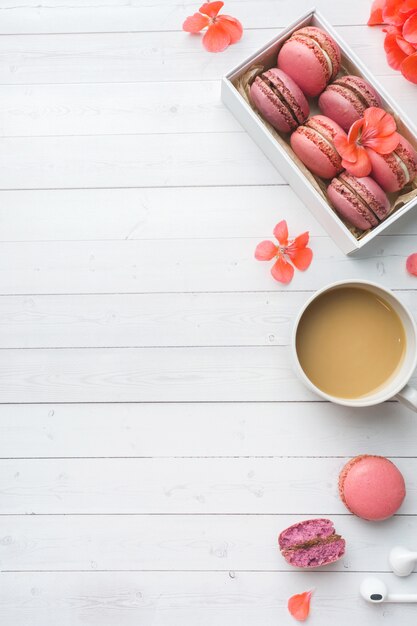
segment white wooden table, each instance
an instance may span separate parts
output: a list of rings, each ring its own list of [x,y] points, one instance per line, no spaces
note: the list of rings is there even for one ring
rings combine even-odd
[[[205,53],[199,38],[181,33],[182,20],[200,5],[192,0],[0,0],[0,199],[0,334],[0,624],[4,626],[275,626],[293,623],[285,608],[288,596],[315,586],[311,625],[415,625],[417,606],[367,606],[357,595],[364,572],[377,572],[392,588],[417,589],[417,574],[402,582],[388,572],[387,552],[397,542],[417,548],[417,417],[395,403],[357,412],[318,401],[295,379],[289,359],[288,340],[292,317],[309,293],[329,281],[353,276],[374,279],[395,290],[415,311],[417,281],[405,273],[405,257],[417,249],[417,218],[411,214],[369,247],[361,260],[344,257],[220,102],[219,77],[310,6],[310,0],[228,0],[225,10],[241,19],[246,28],[243,40],[220,55]],[[370,524],[348,515],[337,495],[337,475],[347,457],[372,452],[393,458],[406,477],[408,495],[400,514],[383,524]],[[383,33],[365,26],[370,4],[362,0],[316,0],[316,4],[410,115],[415,115],[417,89],[387,67],[382,47]],[[325,570],[309,573],[292,571],[277,552],[277,533],[287,525],[310,516],[330,516],[349,544],[346,559]],[[275,223],[286,217],[293,235],[309,228],[315,257],[309,272],[298,273],[288,289],[272,281],[267,265],[253,261],[255,244],[271,235]]]

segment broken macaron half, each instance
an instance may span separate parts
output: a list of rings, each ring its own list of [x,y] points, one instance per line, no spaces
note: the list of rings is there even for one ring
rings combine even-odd
[[[290,565],[301,568],[315,568],[330,564],[340,559],[345,553],[345,540],[336,533],[332,520],[321,518],[302,521],[297,523],[289,527],[281,532],[278,539],[279,547],[284,558]]]

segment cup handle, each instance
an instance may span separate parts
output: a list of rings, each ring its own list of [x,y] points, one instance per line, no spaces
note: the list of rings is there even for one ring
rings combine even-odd
[[[401,391],[397,393],[395,397],[399,400],[399,402],[403,404],[412,411],[417,412],[417,389],[407,384]]]

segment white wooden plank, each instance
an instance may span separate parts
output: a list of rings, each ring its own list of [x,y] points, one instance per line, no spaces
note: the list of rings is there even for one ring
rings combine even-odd
[[[46,459],[0,460],[0,513],[5,514],[97,513],[118,514],[168,513],[233,514],[245,513],[262,514],[293,514],[310,516],[347,514],[338,494],[338,476],[347,458],[181,458],[171,459],[127,458],[99,459]],[[402,514],[417,515],[417,458],[393,458],[396,464],[402,472],[407,486],[407,496],[400,510]]]
[[[264,626],[291,626],[295,622],[286,610],[289,596],[315,587],[310,620],[318,621],[321,626],[350,626],[352,622],[374,626],[384,624],[410,626],[415,625],[415,605],[385,604],[372,606],[360,598],[358,590],[364,575],[355,573],[319,572],[269,573],[236,572],[126,573],[72,573],[3,573],[0,594],[0,617],[4,623],[19,626],[55,626],[58,621],[63,626],[143,626],[187,626],[197,622],[201,626],[229,626],[234,623],[243,626],[254,626],[260,623]],[[394,591],[415,592],[417,575],[401,581],[392,575],[382,574],[381,579]]]
[[[3,0],[0,4],[0,33],[6,34],[21,33],[109,32],[138,31],[150,30],[154,31],[179,30],[186,16],[196,12],[198,3],[188,0],[181,2],[170,0],[132,0],[127,3],[123,0],[108,0],[104,6],[99,0],[89,1],[87,7],[84,1],[62,0],[43,2],[36,0],[25,1],[24,5],[8,0]],[[285,0],[257,0],[255,12],[251,3],[240,0],[228,0],[225,11],[240,18],[246,28],[278,26],[285,26],[299,15],[312,7],[308,0],[293,0],[290,8]],[[354,0],[347,5],[343,2],[331,3],[326,0],[316,0],[316,7],[325,11],[328,18],[332,23],[345,24],[362,24],[366,22],[370,8],[360,0]]]
[[[232,115],[220,102],[220,85],[218,81],[188,81],[179,83],[165,82],[120,83],[33,85],[0,85],[0,132],[2,136],[114,134],[200,132],[243,132],[241,127]],[[398,76],[385,77],[384,82],[392,93],[395,89],[396,101],[405,109],[411,112],[415,99],[415,90],[412,84],[404,82],[398,90]]]
[[[265,238],[270,237],[274,226],[281,218],[286,217],[293,235],[308,230],[313,235],[324,235],[324,230],[287,185],[255,186],[246,186],[107,189],[81,189],[0,191],[0,241],[134,239],[253,237]],[[417,234],[417,220],[410,214],[394,226],[400,233]]]
[[[0,458],[25,457],[183,457],[289,456],[306,457],[343,455],[348,457],[364,453],[391,456],[415,456],[415,443],[417,436],[417,422],[415,414],[395,401],[371,408],[354,410],[326,403],[235,403],[114,404],[95,404],[9,405],[0,407]]]
[[[324,230],[287,185],[251,186],[100,189],[80,189],[0,191],[0,241],[90,240],[117,239],[146,239],[252,237],[260,240],[271,237],[273,227],[281,218],[286,218],[292,235],[308,230],[311,235],[325,235]],[[417,220],[414,212],[410,212],[395,223],[387,234],[417,235]]]
[[[185,80],[216,80],[271,39],[279,32],[279,28],[246,30],[243,40],[220,54],[208,54],[202,46],[200,37],[181,32],[167,32],[162,35],[156,32],[49,35],[14,35],[0,39],[0,84],[75,83],[162,81]],[[366,63],[369,69],[379,76],[393,76],[394,72],[386,63],[382,45],[383,37],[381,31],[364,26],[337,27],[338,32]],[[404,79],[397,75],[399,85],[404,84]]]
[[[169,294],[149,294],[82,296],[24,296],[0,298],[0,332],[2,336],[1,348],[82,347],[183,346],[287,345],[294,315],[308,296],[302,292],[289,294],[285,299],[279,294],[247,294],[243,300],[241,294],[181,294],[174,298]],[[417,296],[409,295],[412,302],[417,305]]]
[[[0,402],[92,402],[213,401],[305,400],[314,398],[295,377],[290,361],[290,352],[287,347],[273,346],[260,348],[148,348],[115,349],[27,350],[2,350],[0,369]]]
[[[297,273],[288,287],[278,283],[270,275],[271,264],[254,260],[254,250],[260,238],[196,240],[170,240],[74,242],[37,242],[3,243],[2,248],[2,262],[0,268],[0,294],[114,293],[230,291],[268,291],[314,290],[337,279],[364,278],[382,282],[386,287],[398,289],[415,289],[417,280],[405,271],[406,257],[417,249],[417,236],[381,236],[375,241],[370,243],[360,257],[345,257],[330,239],[324,237],[312,238],[311,243],[315,255],[309,270]]]
[[[285,528],[304,518],[295,515],[213,516],[198,515],[106,516],[43,516],[32,515],[28,516],[0,516],[2,571],[38,571],[155,570],[206,570],[295,571],[279,554],[276,537]],[[336,529],[347,541],[346,556],[336,564],[324,569],[332,571],[365,572],[390,572],[387,555],[392,547],[398,543],[400,537],[403,545],[414,546],[417,529],[417,518],[413,516],[396,516],[383,524],[370,524],[350,515],[338,515],[333,519]]]
[[[295,316],[310,293],[300,292],[290,292],[284,297],[279,293],[247,293],[244,297],[239,293],[205,294],[179,294],[174,298],[169,294],[147,294],[63,296],[5,296],[0,299],[0,331],[2,335],[1,348],[50,348],[119,347],[239,346],[257,346],[288,345]],[[417,313],[417,293],[413,291],[399,292],[399,298]]]
[[[42,188],[156,186],[270,184],[282,183],[283,179],[246,133],[200,133],[197,140],[195,134],[182,134],[93,136],[77,137],[55,137],[5,138],[2,142],[3,149],[0,155],[0,166],[3,172],[0,189],[37,189]]]
[[[0,85],[0,132],[2,136],[71,135],[167,133],[214,131],[243,132],[241,127],[232,115],[220,102],[220,86],[218,80],[180,83],[132,83],[68,85]]]

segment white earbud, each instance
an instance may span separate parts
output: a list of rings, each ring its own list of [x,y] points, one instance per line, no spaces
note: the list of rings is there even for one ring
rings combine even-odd
[[[384,582],[377,578],[371,578],[371,577],[363,580],[360,587],[360,594],[368,602],[377,604],[382,602],[397,603],[408,603],[417,602],[417,593],[413,594],[390,594]]]
[[[413,552],[403,547],[396,547],[391,550],[389,557],[389,563],[392,569],[393,573],[398,576],[402,577],[410,575],[413,571],[417,561],[417,552]]]

